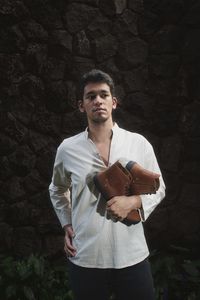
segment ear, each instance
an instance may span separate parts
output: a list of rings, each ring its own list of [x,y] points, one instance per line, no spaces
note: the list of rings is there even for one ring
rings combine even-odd
[[[83,105],[83,101],[82,100],[78,100],[78,107],[80,111],[80,112],[84,112],[85,110]]]
[[[113,104],[113,109],[114,111],[117,107],[118,101],[116,97],[114,97],[112,98]]]

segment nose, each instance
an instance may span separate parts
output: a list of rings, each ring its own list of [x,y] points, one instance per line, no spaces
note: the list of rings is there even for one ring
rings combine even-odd
[[[97,105],[101,105],[102,103],[102,97],[101,99],[100,95],[96,95],[95,100],[94,98],[94,103]]]

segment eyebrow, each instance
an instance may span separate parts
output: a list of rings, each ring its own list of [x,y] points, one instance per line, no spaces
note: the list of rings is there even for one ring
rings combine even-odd
[[[107,90],[100,90],[96,91],[92,90],[94,91],[88,91],[90,92],[86,93],[86,97],[87,96],[99,93],[109,93],[107,94],[111,93]]]

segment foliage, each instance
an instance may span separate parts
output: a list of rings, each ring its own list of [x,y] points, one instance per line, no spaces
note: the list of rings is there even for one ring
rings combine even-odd
[[[0,269],[0,283],[1,299],[8,300],[67,300],[71,300],[72,298],[71,293],[69,287],[67,274],[66,269],[66,265],[62,265],[54,266],[50,264],[47,260],[42,257],[36,256],[31,255],[29,258],[21,260],[15,260],[13,257],[1,258]]]
[[[30,257],[22,259],[15,259],[12,257],[0,257],[0,283],[1,299],[8,300],[73,300],[70,288],[67,270],[67,266],[65,263],[56,261],[52,263],[46,258],[32,254]],[[168,249],[164,250],[166,251],[155,250],[151,253],[150,260],[155,286],[156,296],[156,300],[195,300],[200,299],[200,259],[191,259],[189,250],[172,246]]]
[[[151,254],[150,259],[155,286],[156,294],[156,300],[196,300],[200,299],[200,260],[191,258],[190,251],[184,248],[172,246],[164,251],[160,251],[156,250]]]

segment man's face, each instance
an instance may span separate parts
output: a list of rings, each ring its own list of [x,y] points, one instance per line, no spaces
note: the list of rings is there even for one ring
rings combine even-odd
[[[88,120],[88,121],[98,123],[104,122],[108,120],[110,117],[112,120],[112,110],[116,108],[117,104],[117,99],[111,95],[110,87],[105,83],[90,83],[85,86],[84,91],[83,98],[84,99],[79,102],[79,108],[81,112],[86,112]]]

